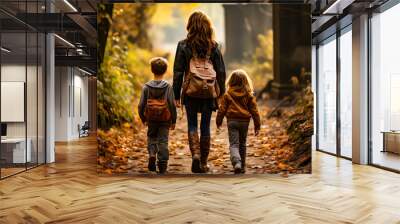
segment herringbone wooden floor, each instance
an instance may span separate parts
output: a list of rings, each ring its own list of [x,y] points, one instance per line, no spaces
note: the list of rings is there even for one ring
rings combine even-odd
[[[57,145],[57,163],[40,167],[22,174],[0,181],[0,223],[175,223],[374,223],[400,223],[400,175],[367,166],[352,165],[349,161],[316,152],[313,156],[313,175],[295,175],[288,178],[274,175],[248,176],[222,176],[159,177],[99,176],[96,171],[96,147],[94,139],[89,138],[82,141]]]

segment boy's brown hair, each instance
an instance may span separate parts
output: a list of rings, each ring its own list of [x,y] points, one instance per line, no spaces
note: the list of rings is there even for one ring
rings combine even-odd
[[[163,75],[166,71],[168,66],[168,62],[165,58],[159,57],[155,57],[150,60],[151,70],[154,75],[158,76]]]

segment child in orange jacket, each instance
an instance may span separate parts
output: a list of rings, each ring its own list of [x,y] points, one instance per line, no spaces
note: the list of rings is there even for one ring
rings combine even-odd
[[[229,136],[230,150],[230,157],[234,170],[235,174],[241,173],[245,173],[246,149],[246,143],[249,123],[251,118],[252,118],[254,122],[255,133],[256,137],[259,133],[261,121],[256,102],[256,98],[253,93],[253,87],[252,82],[247,73],[243,70],[234,70],[231,74],[227,82],[227,91],[221,98],[216,121],[218,130],[222,124],[223,119],[226,115]]]

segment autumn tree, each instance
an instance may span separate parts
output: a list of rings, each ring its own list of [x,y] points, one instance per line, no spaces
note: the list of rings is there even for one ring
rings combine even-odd
[[[139,96],[138,90],[144,76],[150,77],[149,73],[142,69],[148,65],[148,61],[151,56],[151,42],[148,37],[149,21],[154,13],[154,6],[146,4],[115,4],[113,9],[112,16],[107,16],[111,25],[105,43],[98,43],[105,46],[104,55],[103,60],[99,67],[97,99],[98,99],[98,126],[102,129],[107,129],[113,126],[118,126],[126,122],[132,122],[136,119],[134,112],[135,99]],[[107,27],[99,27],[101,34],[103,29],[107,29]],[[100,14],[99,19],[105,16]],[[106,6],[100,6],[101,9]]]

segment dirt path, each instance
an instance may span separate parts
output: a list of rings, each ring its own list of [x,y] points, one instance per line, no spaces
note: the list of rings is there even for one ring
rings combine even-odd
[[[247,142],[247,173],[250,174],[287,172],[288,166],[281,161],[291,152],[284,144],[287,140],[287,136],[284,129],[281,125],[281,120],[277,119],[266,119],[266,115],[270,109],[264,105],[259,105],[262,123],[261,131],[259,136],[254,136],[254,130],[252,121],[249,128],[249,134]],[[126,130],[117,130],[109,131],[106,138],[111,139],[105,148],[110,152],[108,155],[99,158],[99,164],[102,164],[101,171],[108,173],[129,173],[133,174],[142,173],[149,173],[147,166],[147,162],[148,156],[146,146],[146,126],[135,127],[140,130],[133,135],[132,128],[126,128]],[[179,113],[176,129],[170,132],[170,139],[169,143],[170,157],[168,171],[171,174],[190,174],[191,162],[191,157],[187,137],[187,122],[180,110]],[[211,148],[209,156],[210,174],[229,174],[234,172],[230,161],[228,134],[225,119],[221,130],[218,131],[215,124],[215,119],[216,113],[213,113],[211,129]],[[293,172],[301,173],[301,171],[288,171]]]
[[[230,160],[229,148],[228,131],[226,125],[226,119],[220,131],[216,128],[215,121],[216,113],[213,113],[211,129],[211,147],[209,157],[210,173],[214,174],[229,173],[233,172]],[[169,173],[190,173],[191,163],[190,151],[188,146],[187,135],[187,123],[185,118],[178,120],[176,130],[171,132],[170,139],[170,164]],[[263,164],[265,164],[264,159],[260,152],[257,150],[259,139],[264,137],[255,138],[254,133],[254,129],[252,123],[249,129],[247,168],[248,173],[262,173]],[[181,113],[179,117],[183,117]]]

